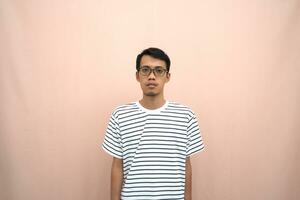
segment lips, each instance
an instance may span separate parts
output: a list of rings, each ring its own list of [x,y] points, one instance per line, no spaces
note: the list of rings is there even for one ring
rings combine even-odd
[[[155,86],[159,85],[155,83],[149,83],[145,85],[150,89],[153,89],[157,87]]]
[[[156,87],[158,85],[155,83],[149,83],[147,84],[146,85],[146,86],[151,87]]]

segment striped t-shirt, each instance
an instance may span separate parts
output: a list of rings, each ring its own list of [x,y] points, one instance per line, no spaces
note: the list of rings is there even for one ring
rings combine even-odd
[[[167,101],[162,107],[153,110],[144,108],[138,101],[116,107],[110,117],[102,147],[106,152],[115,157],[123,160],[123,184],[121,194],[121,200],[152,200],[157,199],[180,200],[184,200],[185,178],[185,159],[189,156],[204,149],[204,145],[195,113],[188,107],[175,102]]]

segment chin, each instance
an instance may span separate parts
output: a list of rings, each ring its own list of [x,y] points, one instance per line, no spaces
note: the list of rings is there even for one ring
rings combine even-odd
[[[144,94],[147,96],[156,96],[158,94],[151,92],[147,93]]]

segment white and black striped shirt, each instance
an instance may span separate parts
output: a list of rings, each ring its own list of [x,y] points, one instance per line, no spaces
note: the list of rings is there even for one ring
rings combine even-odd
[[[123,159],[123,173],[124,175],[121,196],[121,200],[151,200],[155,199],[184,200],[185,176],[185,159],[189,156],[204,149],[204,145],[195,113],[188,107],[175,102],[167,101],[162,107],[152,110],[144,108],[138,101],[122,105],[117,107],[111,115],[106,131],[105,137],[102,146],[105,151],[116,158]]]

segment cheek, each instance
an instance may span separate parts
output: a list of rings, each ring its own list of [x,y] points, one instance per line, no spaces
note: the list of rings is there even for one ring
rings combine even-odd
[[[141,81],[140,83],[140,87],[143,89],[147,88],[146,87],[144,83],[144,82]]]
[[[145,80],[141,79],[140,80],[140,85],[144,87],[145,87],[145,82],[146,84]]]

